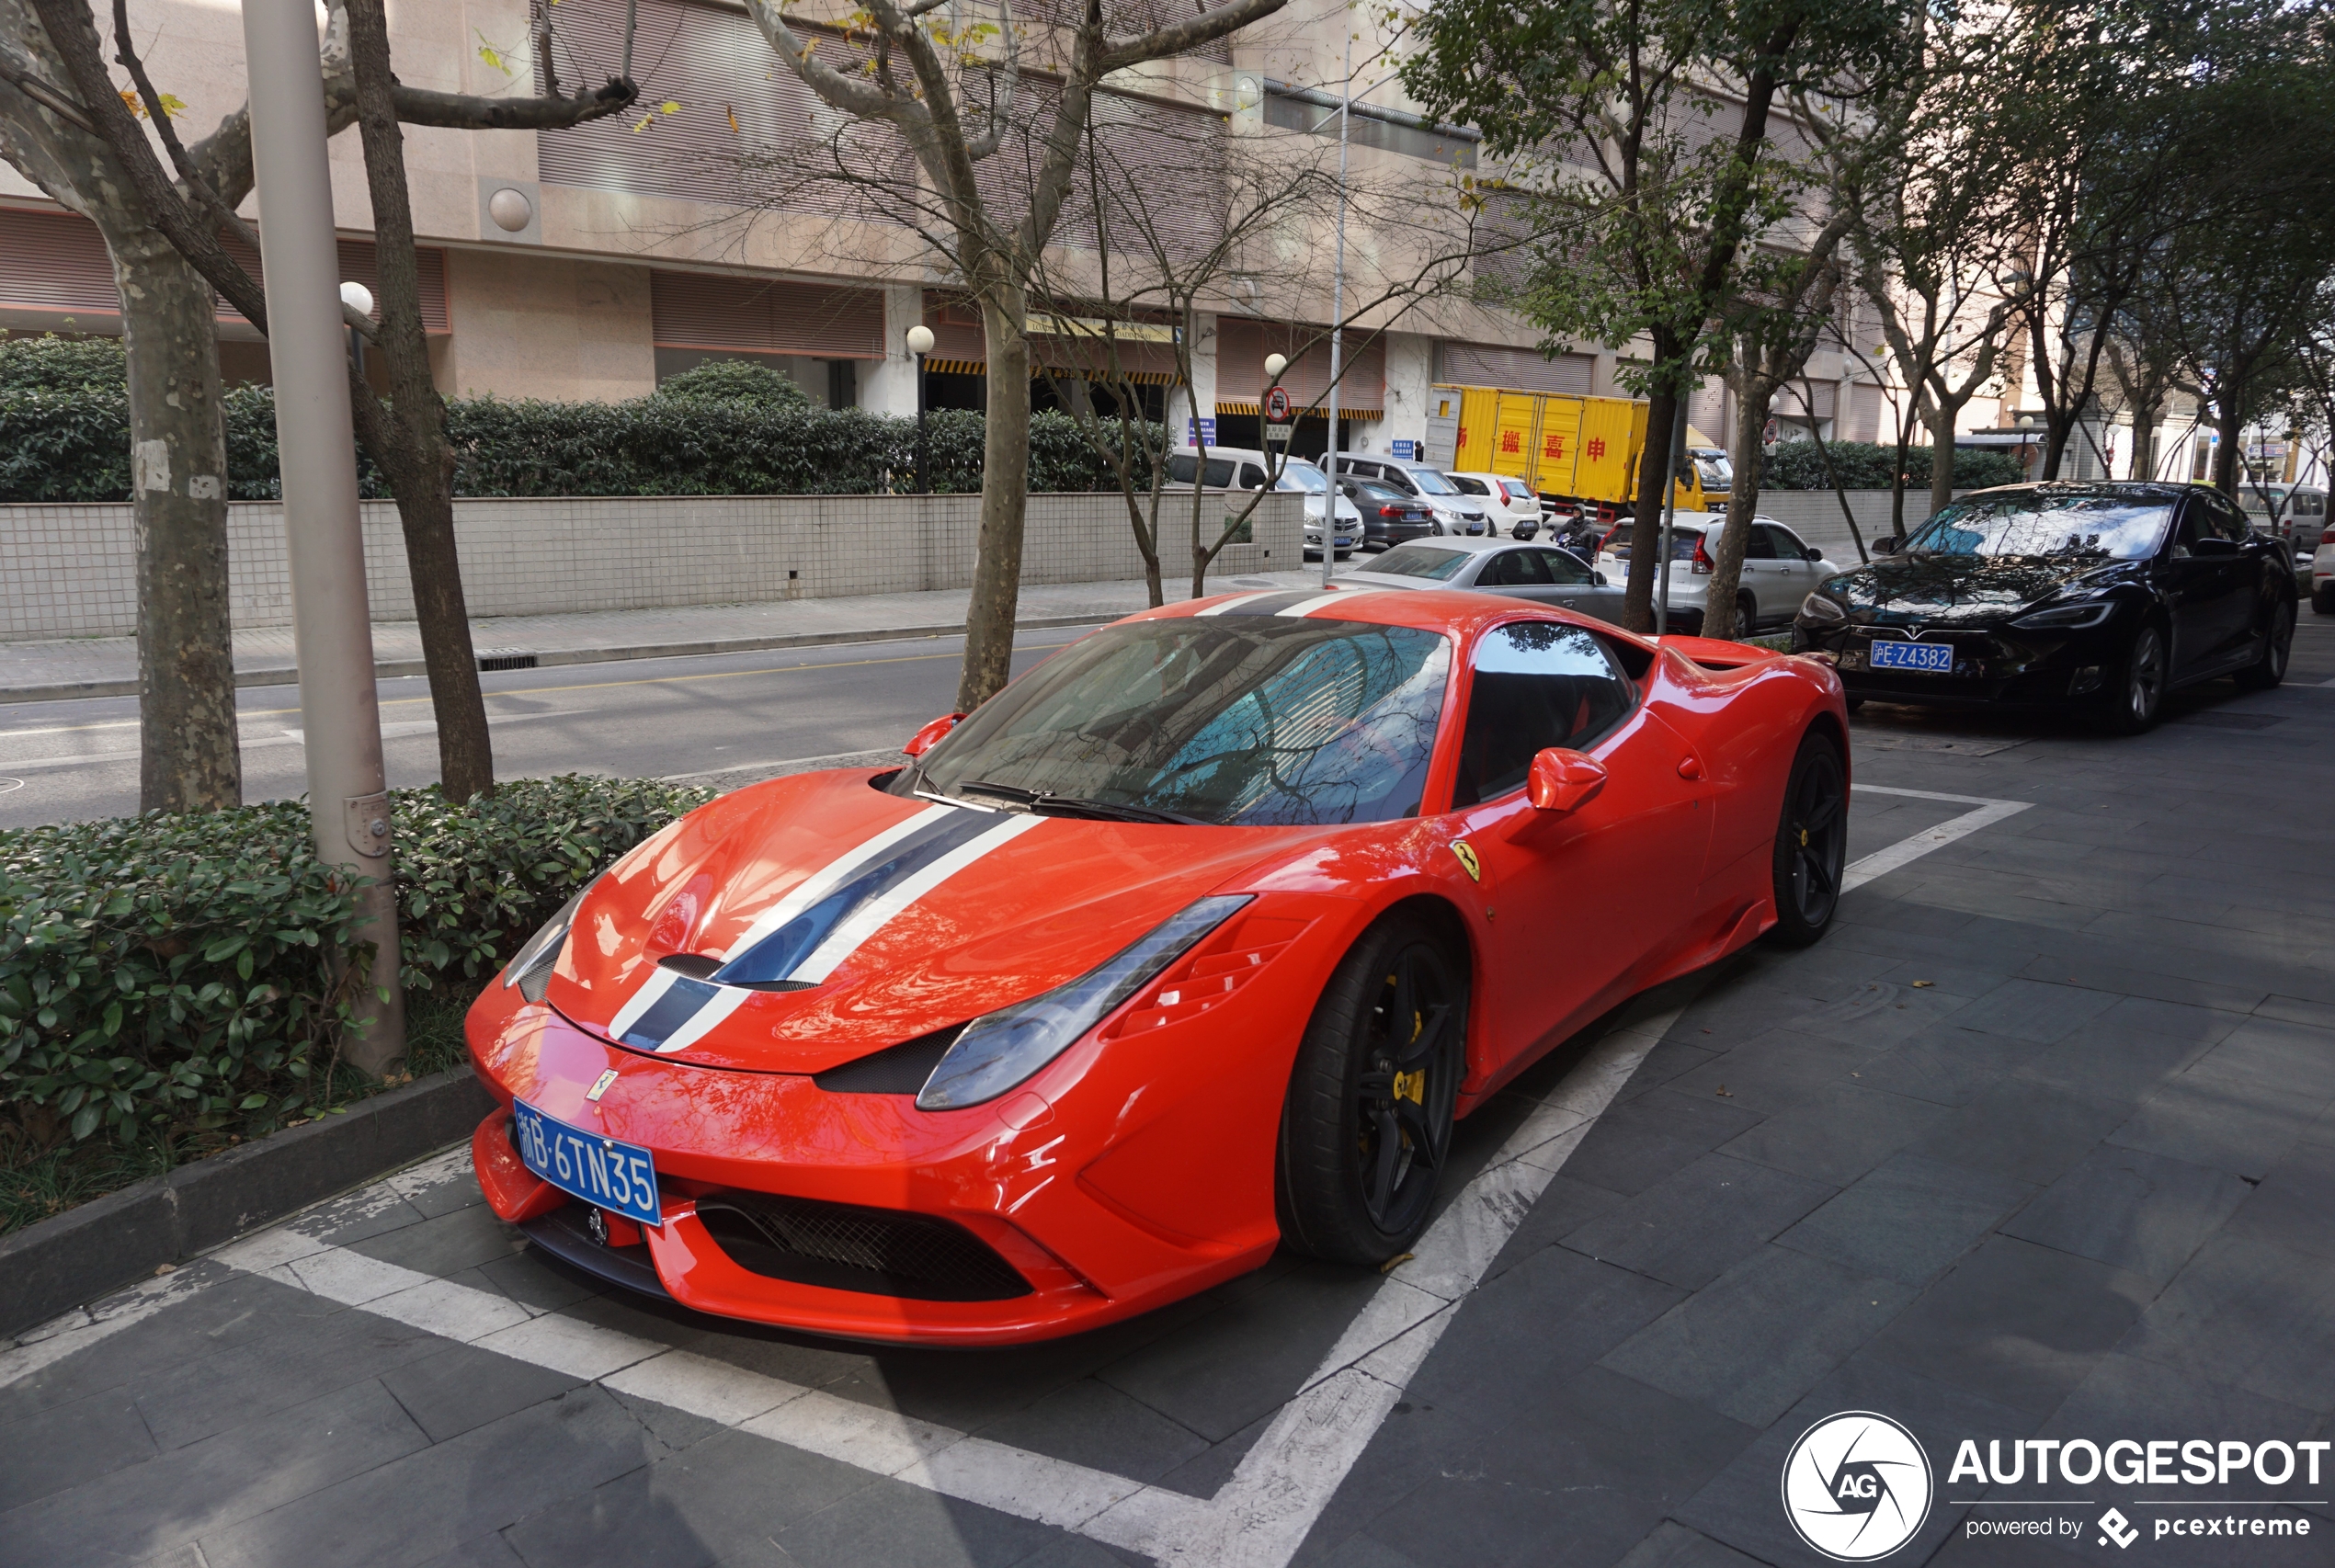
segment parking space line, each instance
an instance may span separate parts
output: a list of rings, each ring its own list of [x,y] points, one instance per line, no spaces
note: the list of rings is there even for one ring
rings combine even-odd
[[[1019,1449],[799,1385],[370,1257],[324,1240],[322,1233],[349,1221],[349,1201],[243,1239],[211,1256],[216,1262],[442,1336],[579,1378],[960,1500],[1080,1533],[1177,1568],[1285,1568],[1442,1335],[1570,1154],[1693,996],[1692,980],[1633,1002],[1551,1094],[1538,1103],[1422,1237],[1413,1256],[1392,1271],[1215,1494],[1204,1499]],[[199,1265],[184,1281],[156,1281],[54,1326],[51,1335],[0,1356],[0,1387],[142,1317],[219,1274]],[[1845,892],[2033,804],[1862,784],[1859,790],[1976,807],[1854,863],[1843,876]],[[379,1184],[353,1200],[382,1205],[466,1169],[470,1150],[461,1145]]]
[[[1859,859],[1844,869],[1840,891],[1845,893],[1985,827],[2029,809],[2034,802],[2003,800],[1859,783],[1852,785],[1856,790],[1919,800],[1971,805],[1977,809],[1955,816]]]

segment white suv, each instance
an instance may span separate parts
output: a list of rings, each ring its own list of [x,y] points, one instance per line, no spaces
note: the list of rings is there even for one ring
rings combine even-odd
[[[1277,492],[1303,492],[1305,515],[1304,554],[1317,560],[1323,548],[1322,529],[1326,517],[1336,516],[1332,548],[1335,559],[1345,560],[1361,542],[1364,533],[1361,514],[1350,500],[1337,496],[1333,514],[1327,478],[1319,468],[1301,458],[1281,461],[1272,487]],[[1261,450],[1211,446],[1206,453],[1204,488],[1263,490],[1275,463]],[[1164,491],[1190,490],[1202,472],[1199,449],[1190,448],[1168,455]]]
[[[1512,534],[1518,527],[1530,525],[1527,532],[1515,534],[1516,538],[1528,539],[1537,532],[1543,520],[1542,503],[1527,483],[1520,478],[1479,472],[1449,473],[1446,477],[1466,495],[1486,497],[1496,528],[1504,521]]]
[[[1804,598],[1821,582],[1842,570],[1779,522],[1754,517],[1739,574],[1737,635],[1745,635],[1762,623],[1791,622]],[[1700,630],[1720,532],[1727,522],[1724,515],[1681,511],[1675,514],[1668,599],[1673,631]],[[1634,526],[1624,523],[1610,533],[1597,563],[1618,582],[1624,579]],[[1658,521],[1646,528],[1649,535],[1658,535]]]

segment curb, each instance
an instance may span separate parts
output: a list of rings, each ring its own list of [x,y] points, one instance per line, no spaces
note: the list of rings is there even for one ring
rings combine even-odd
[[[84,1204],[0,1239],[0,1339],[5,1339],[300,1209],[381,1176],[467,1137],[493,1105],[492,1097],[466,1065],[362,1101],[349,1109],[226,1151]]]
[[[557,650],[535,654],[537,669],[573,665],[934,638],[963,634],[962,622],[937,625],[682,642],[609,648]],[[139,695],[139,681],[131,679],[0,687],[0,704]],[[297,666],[237,669],[234,683],[238,687],[297,685]],[[1119,614],[1089,614],[1017,619],[1016,631],[1102,625],[1122,618]],[[422,660],[376,661],[376,679],[419,677],[427,674]]]

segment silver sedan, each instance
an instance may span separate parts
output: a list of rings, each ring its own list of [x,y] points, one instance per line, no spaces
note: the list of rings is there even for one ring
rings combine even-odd
[[[1610,622],[1619,623],[1624,589],[1576,556],[1550,546],[1500,540],[1457,537],[1407,542],[1383,553],[1363,568],[1340,574],[1338,583],[1358,588],[1465,589],[1496,594],[1570,609]]]

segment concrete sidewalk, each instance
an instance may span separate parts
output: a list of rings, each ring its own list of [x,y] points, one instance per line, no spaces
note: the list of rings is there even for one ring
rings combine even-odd
[[[860,597],[473,619],[473,642],[481,657],[530,656],[535,666],[957,634],[962,631],[970,591],[955,589]],[[131,637],[0,643],[0,702],[136,694],[137,648]],[[1148,603],[1145,585],[1141,580],[1026,586],[1019,597],[1018,624],[1026,628],[1101,623],[1140,610]],[[279,627],[236,631],[234,642],[237,686],[290,685],[297,677],[292,630]],[[373,625],[377,673],[384,678],[425,674],[417,623],[393,620]],[[1210,591],[1302,587],[1318,581],[1318,565],[1309,570],[1211,579]],[[1166,586],[1169,603],[1190,598],[1187,582],[1172,578]]]

